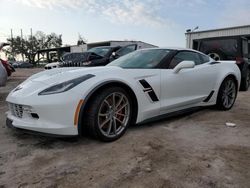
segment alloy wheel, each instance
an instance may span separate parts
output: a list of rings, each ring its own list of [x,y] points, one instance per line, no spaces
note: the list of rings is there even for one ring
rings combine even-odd
[[[103,101],[100,106],[98,114],[98,124],[99,128],[103,135],[110,138],[114,137],[122,133],[123,131],[126,127],[128,123],[130,112],[130,104],[128,98],[123,93],[119,92],[113,92],[113,93],[107,96]]]
[[[234,103],[236,96],[236,86],[233,80],[227,80],[225,84],[225,85],[222,96],[222,101],[225,108],[230,108]]]

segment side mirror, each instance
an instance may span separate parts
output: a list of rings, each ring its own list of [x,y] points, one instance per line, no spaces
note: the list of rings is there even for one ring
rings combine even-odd
[[[174,73],[178,73],[179,71],[183,69],[194,68],[195,67],[195,63],[192,61],[183,61],[180,63],[173,69]]]
[[[112,56],[115,57],[116,56],[116,52],[112,52]]]

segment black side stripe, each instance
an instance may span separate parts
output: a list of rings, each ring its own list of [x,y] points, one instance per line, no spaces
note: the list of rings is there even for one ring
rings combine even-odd
[[[144,88],[147,89],[152,89],[152,88],[148,82],[144,79],[140,80],[139,81]]]
[[[153,102],[159,101],[159,100],[153,89],[149,83],[144,79],[140,80],[139,81],[141,85],[142,85],[144,89],[143,91],[149,95],[149,96]]]
[[[209,101],[212,97],[215,91],[213,89],[208,96],[203,102],[209,102]]]

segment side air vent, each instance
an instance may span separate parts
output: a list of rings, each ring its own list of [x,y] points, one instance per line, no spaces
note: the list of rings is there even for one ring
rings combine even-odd
[[[153,89],[149,83],[144,79],[138,81],[140,82],[140,83],[144,89],[143,90],[147,95],[148,93],[148,95],[153,102],[155,102],[159,101],[159,100]]]
[[[209,101],[212,97],[215,91],[213,91],[215,90],[211,91],[207,98],[202,102],[209,102]]]

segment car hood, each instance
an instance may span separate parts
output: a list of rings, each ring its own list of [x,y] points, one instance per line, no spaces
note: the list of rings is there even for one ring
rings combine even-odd
[[[88,74],[92,74],[94,75],[100,73],[102,73],[108,71],[121,69],[120,67],[110,66],[109,67],[105,66],[106,67],[80,67],[82,68],[76,67],[52,69],[47,71],[43,71],[32,76],[27,79],[24,83],[29,81],[36,82],[40,82],[47,85],[52,85],[66,81],[83,76]]]

